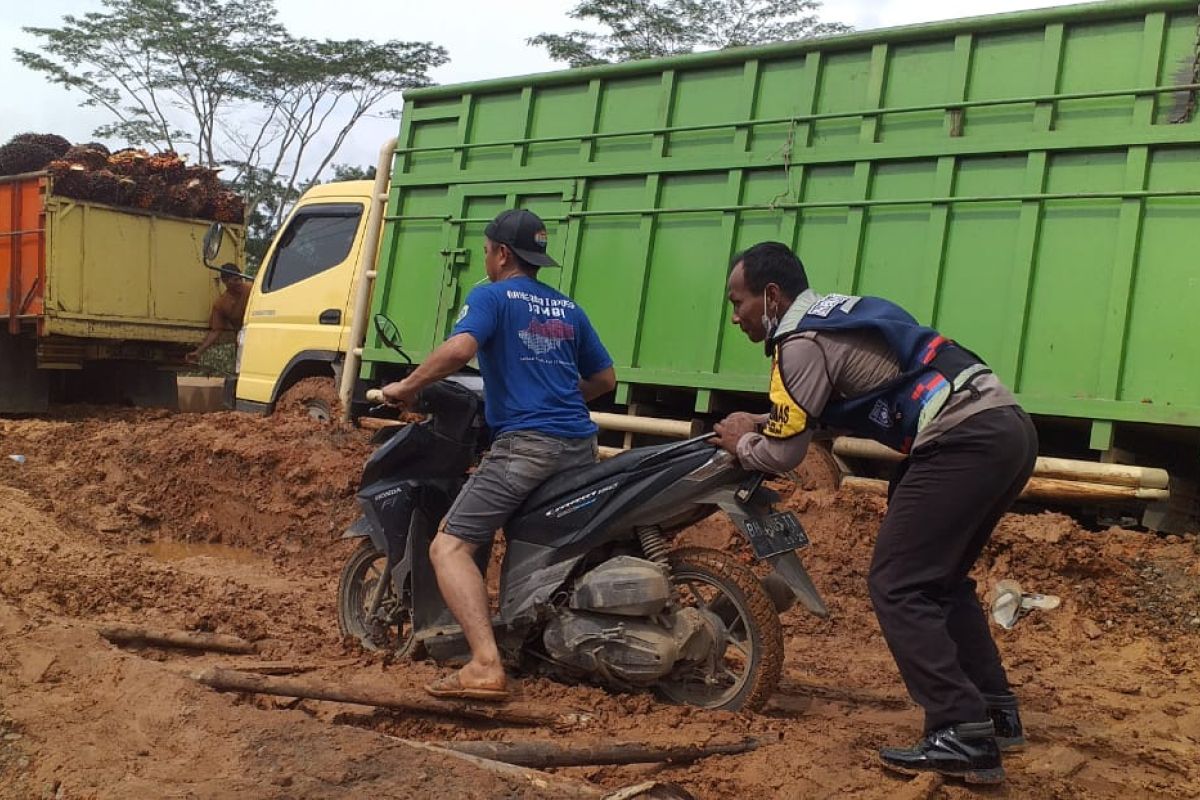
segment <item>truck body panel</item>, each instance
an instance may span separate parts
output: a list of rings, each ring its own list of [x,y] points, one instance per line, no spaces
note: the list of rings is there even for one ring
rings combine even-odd
[[[526,205],[545,219],[561,270],[543,269],[539,278],[581,301],[616,361],[622,403],[641,387],[686,390],[705,411],[714,393],[765,390],[763,353],[730,325],[724,282],[731,255],[756,242],[776,239],[796,248],[817,291],[883,295],[981,354],[1034,414],[1081,420],[1200,427],[1200,287],[1196,257],[1200,245],[1200,124],[1194,111],[1197,10],[1193,2],[1159,1],[1089,4],[407,92],[371,311],[391,316],[418,361],[443,339],[482,269],[481,228],[502,208]],[[362,377],[399,360],[368,329]]]

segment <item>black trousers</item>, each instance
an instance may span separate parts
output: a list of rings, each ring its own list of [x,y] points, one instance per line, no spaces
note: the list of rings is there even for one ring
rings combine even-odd
[[[978,413],[912,453],[890,486],[889,507],[876,542],[869,578],[870,594],[880,626],[911,697],[926,711],[925,732],[960,723],[987,720],[983,693],[998,694],[1009,691],[1008,681],[977,596],[975,581],[967,576],[1000,519],[1023,488],[1033,470],[1038,450],[1037,434],[1026,412],[1012,405]]]

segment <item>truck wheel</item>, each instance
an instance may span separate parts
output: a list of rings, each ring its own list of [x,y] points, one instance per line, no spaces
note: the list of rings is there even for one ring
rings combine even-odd
[[[277,412],[289,414],[297,413],[321,422],[332,422],[340,417],[341,409],[337,388],[332,377],[311,377],[300,380],[284,392],[279,398],[276,408]]]

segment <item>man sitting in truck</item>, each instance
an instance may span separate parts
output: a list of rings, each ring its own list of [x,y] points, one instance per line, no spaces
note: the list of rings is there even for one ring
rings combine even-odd
[[[382,388],[387,403],[402,407],[412,403],[422,388],[458,371],[477,356],[484,383],[486,420],[495,438],[490,449],[451,506],[443,528],[431,542],[430,553],[441,594],[463,631],[471,650],[471,660],[459,670],[427,686],[427,692],[438,697],[501,701],[509,697],[507,679],[492,629],[485,580],[473,557],[479,548],[490,546],[496,532],[530,493],[553,474],[595,462],[597,426],[591,421],[586,403],[614,389],[616,381],[612,361],[583,310],[569,298],[537,280],[539,267],[559,266],[547,253],[547,234],[542,220],[528,210],[516,209],[503,212],[486,227],[483,248],[488,284],[472,289],[449,338],[406,378]]]
[[[1017,706],[969,573],[997,523],[1026,484],[1035,464],[1039,443],[1032,422],[1009,391],[976,355],[918,322],[897,305],[884,299],[812,292],[802,262],[785,244],[765,241],[734,257],[727,285],[733,320],[752,342],[764,342],[772,362],[769,415],[733,414],[715,427],[721,445],[748,469],[783,474],[799,465],[813,435],[813,421],[868,437],[909,455],[891,482],[887,512],[876,540],[868,584],[877,619],[911,697],[925,710],[925,737],[912,748],[884,748],[879,753],[883,766],[907,774],[929,771],[981,783],[1003,781],[1000,749],[1024,743]]]
[[[209,330],[202,342],[186,356],[188,362],[197,363],[201,355],[213,346],[224,332],[236,332],[241,329],[252,285],[249,279],[238,270],[234,264],[226,263],[219,268],[220,277],[224,290],[214,302],[211,310]]]

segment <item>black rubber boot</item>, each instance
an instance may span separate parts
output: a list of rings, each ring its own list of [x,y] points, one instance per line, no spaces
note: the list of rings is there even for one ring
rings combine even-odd
[[[1002,782],[1005,776],[993,723],[989,722],[965,723],[930,732],[912,748],[884,748],[879,751],[880,761],[886,768],[906,774],[935,773],[964,780],[969,783],[994,784]]]
[[[1022,748],[1026,742],[1020,717],[1017,699],[1011,692],[999,695],[983,694],[989,716],[994,725],[997,744],[1003,752]]]

